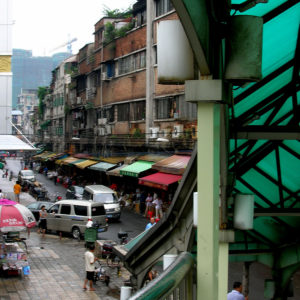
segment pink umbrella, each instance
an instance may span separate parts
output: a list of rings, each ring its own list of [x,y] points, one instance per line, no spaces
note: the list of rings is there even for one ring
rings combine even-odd
[[[19,231],[23,231],[36,225],[35,219],[32,213],[28,208],[23,205],[7,199],[0,199],[0,231],[2,232]]]

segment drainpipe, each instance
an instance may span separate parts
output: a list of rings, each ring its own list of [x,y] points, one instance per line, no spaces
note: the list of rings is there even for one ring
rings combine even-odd
[[[153,42],[153,31],[154,9],[154,0],[147,0],[147,21],[146,44],[146,110],[145,123],[146,143],[148,143],[150,134],[149,136],[150,129],[153,125],[153,107],[154,85],[154,66],[153,68],[154,63]]]

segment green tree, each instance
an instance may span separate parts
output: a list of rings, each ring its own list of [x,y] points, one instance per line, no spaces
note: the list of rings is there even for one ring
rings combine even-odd
[[[46,87],[38,87],[38,93],[39,103],[39,107],[38,107],[40,119],[42,118],[44,111],[44,105],[43,101],[48,92],[48,88]]]
[[[120,10],[121,9],[116,9],[112,10],[108,7],[104,5],[103,6],[103,12],[102,12],[105,17],[114,18],[128,18],[132,16],[132,7],[130,7],[126,9]]]

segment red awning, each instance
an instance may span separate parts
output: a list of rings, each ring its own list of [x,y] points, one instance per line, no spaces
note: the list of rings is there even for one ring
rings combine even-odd
[[[169,185],[179,181],[182,177],[181,175],[176,175],[158,172],[158,173],[153,174],[139,179],[139,184],[149,186],[155,188],[166,190],[167,190]]]

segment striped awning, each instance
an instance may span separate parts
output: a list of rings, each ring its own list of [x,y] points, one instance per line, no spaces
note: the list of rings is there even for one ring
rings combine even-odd
[[[75,164],[75,166],[81,169],[84,169],[88,167],[97,163],[98,163],[98,161],[90,160],[86,160]],[[76,160],[78,160],[77,158]]]
[[[183,174],[190,159],[190,156],[182,155],[174,155],[172,156],[167,158],[156,163],[152,165],[152,169],[159,170],[157,171],[168,173],[170,174],[181,175]]]
[[[88,168],[92,170],[105,172],[117,166],[117,164],[113,164],[104,162],[100,162],[100,163],[95,164],[89,167]]]
[[[141,173],[146,171],[149,170],[154,163],[155,162],[143,161],[138,161],[120,170],[120,174],[123,175],[134,177],[138,177]]]

